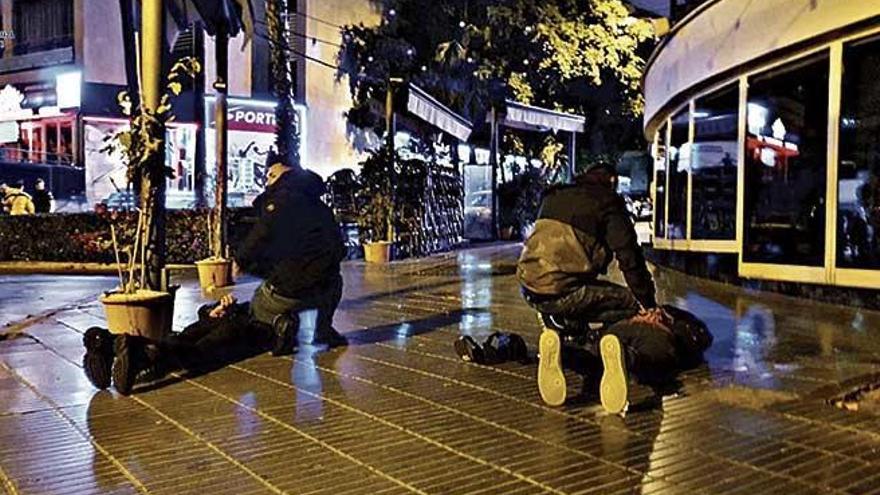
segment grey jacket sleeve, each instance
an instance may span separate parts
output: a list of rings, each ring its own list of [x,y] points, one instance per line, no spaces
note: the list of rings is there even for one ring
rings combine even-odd
[[[632,221],[626,209],[624,199],[616,195],[604,209],[603,219],[608,246],[614,253],[620,268],[624,275],[627,285],[637,300],[644,308],[649,309],[657,306],[654,281],[649,271]]]

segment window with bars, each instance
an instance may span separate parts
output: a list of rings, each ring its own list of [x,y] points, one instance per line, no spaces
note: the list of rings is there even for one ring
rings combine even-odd
[[[14,32],[16,36],[14,50],[16,54],[32,53],[73,46],[74,35],[74,17],[73,0],[15,0],[13,6],[13,18]]]

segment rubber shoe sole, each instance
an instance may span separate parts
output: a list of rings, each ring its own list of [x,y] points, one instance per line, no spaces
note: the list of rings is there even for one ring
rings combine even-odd
[[[603,407],[609,414],[620,414],[626,411],[628,404],[628,379],[622,346],[617,336],[608,334],[602,337],[600,341],[600,352],[604,370],[600,385],[600,400]]]
[[[95,387],[102,390],[110,387],[111,383],[111,370],[114,357],[114,337],[110,332],[105,329],[97,327],[93,327],[86,330],[83,340],[86,351],[83,357],[83,368],[88,379]]]
[[[112,366],[112,377],[113,385],[120,394],[125,395],[129,395],[134,387],[136,372],[134,368],[135,356],[133,355],[134,347],[131,336],[126,335],[120,335],[116,338],[114,347],[115,353],[115,359]]]
[[[539,346],[538,386],[541,397],[546,404],[553,406],[560,406],[565,402],[567,390],[565,378],[561,363],[561,341],[557,332],[545,328],[540,337]]]

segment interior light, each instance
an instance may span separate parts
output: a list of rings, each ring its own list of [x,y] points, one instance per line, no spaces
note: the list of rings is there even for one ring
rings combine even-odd
[[[57,107],[62,108],[72,108],[79,107],[81,103],[81,72],[77,71],[56,75],[56,82]]]

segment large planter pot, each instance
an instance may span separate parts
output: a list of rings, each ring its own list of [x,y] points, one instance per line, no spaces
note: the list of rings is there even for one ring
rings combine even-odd
[[[206,291],[216,288],[225,287],[233,284],[232,269],[232,260],[229,259],[217,258],[212,257],[195,262],[198,270],[199,279],[201,288]]]
[[[392,243],[387,241],[378,241],[380,242],[366,243],[364,245],[365,261],[368,263],[386,263],[390,261],[391,255],[391,249]]]
[[[125,334],[142,336],[152,340],[157,340],[171,332],[172,326],[174,303],[174,293],[146,290],[140,290],[131,294],[113,292],[104,294],[100,299],[105,311],[108,329],[115,334]]]

